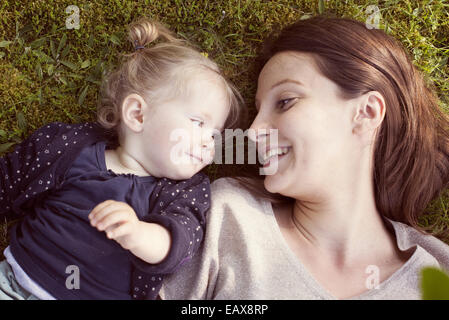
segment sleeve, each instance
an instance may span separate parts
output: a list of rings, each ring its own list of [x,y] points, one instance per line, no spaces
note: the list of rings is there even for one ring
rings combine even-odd
[[[214,295],[216,294],[218,277],[220,270],[220,263],[218,246],[220,235],[219,224],[216,222],[221,218],[213,216],[218,212],[211,211],[211,218],[212,222],[208,219],[204,240],[197,253],[190,262],[181,266],[177,272],[166,276],[162,284],[159,295],[164,300],[209,300],[214,299]]]
[[[172,273],[193,257],[202,243],[206,219],[206,215],[210,207],[210,182],[208,177],[202,173],[198,173],[188,180],[180,181],[171,180],[166,178],[161,179],[152,194],[150,202],[150,214],[143,220],[150,223],[157,223],[168,229],[171,235],[171,245],[170,250],[167,256],[162,262],[153,265],[145,262],[137,257],[133,257],[133,263],[141,270],[147,273],[163,275]]]
[[[33,207],[35,202],[45,197],[47,193],[61,184],[64,178],[64,174],[74,157],[85,144],[100,138],[102,134],[101,128],[94,123],[70,124],[59,122],[53,122],[38,129],[22,142],[16,146],[14,151],[0,158],[0,215],[20,216],[28,212],[28,207]]]
[[[34,165],[39,159],[40,151],[45,152],[45,146],[51,143],[53,137],[57,135],[59,127],[57,123],[53,123],[38,129],[22,142],[16,146],[14,151],[0,158],[0,215],[10,214],[15,200],[25,191],[27,186],[46,168],[45,164],[38,164]]]
[[[227,179],[220,178],[212,183],[211,190],[212,195],[210,212],[206,224],[204,240],[198,252],[193,258],[191,262],[182,266],[178,271],[165,277],[159,294],[162,300],[208,300],[215,299],[217,294],[221,291],[222,280],[228,278],[222,269],[223,257],[220,258],[220,247],[224,245],[227,249],[231,244],[222,240],[226,238],[224,235],[225,230],[232,233],[234,229],[232,222],[235,219],[228,213],[229,205],[229,201],[232,201],[234,195],[228,191],[233,190],[233,186],[227,183]],[[226,268],[232,268],[228,261],[224,262]],[[232,221],[225,221],[227,216]],[[229,258],[228,254],[225,259]]]
[[[191,262],[183,266],[176,272],[165,277],[160,290],[159,295],[162,300],[208,300],[213,299],[214,290],[217,281],[218,267],[218,259],[212,255],[207,237],[207,230],[206,234],[206,238],[197,255],[193,257]]]

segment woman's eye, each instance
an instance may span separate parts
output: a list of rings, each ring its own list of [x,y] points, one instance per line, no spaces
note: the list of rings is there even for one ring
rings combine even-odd
[[[287,99],[283,99],[278,101],[277,106],[279,109],[284,110],[288,107],[292,105],[291,101],[296,100],[296,98],[289,98]]]

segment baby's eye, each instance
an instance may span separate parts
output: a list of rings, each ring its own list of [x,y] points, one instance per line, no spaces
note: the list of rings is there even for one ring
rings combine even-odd
[[[202,127],[204,123],[203,121],[196,119],[191,119],[192,122],[199,127]]]

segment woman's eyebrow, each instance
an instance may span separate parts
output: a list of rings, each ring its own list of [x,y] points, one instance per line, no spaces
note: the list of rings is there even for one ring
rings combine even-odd
[[[295,80],[289,79],[286,79],[282,80],[273,85],[270,89],[271,90],[276,87],[285,83],[294,83],[301,86],[305,86],[304,85],[302,82]]]
[[[286,83],[293,83],[304,87],[304,84],[301,82],[297,80],[288,79],[284,79],[274,84],[269,90],[271,90],[278,86],[279,86]],[[255,102],[255,106],[257,111],[258,111],[260,103],[260,102],[256,97]]]

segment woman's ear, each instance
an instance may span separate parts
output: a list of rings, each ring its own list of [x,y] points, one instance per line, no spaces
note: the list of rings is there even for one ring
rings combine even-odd
[[[379,92],[375,91],[370,91],[357,99],[355,114],[353,118],[353,133],[357,134],[369,132],[377,130],[380,126],[385,116],[386,109],[385,108],[385,101],[383,97]]]
[[[122,120],[125,125],[131,130],[139,134],[143,129],[143,116],[146,109],[147,105],[144,99],[140,95],[136,94],[129,94],[124,100],[122,104]]]

